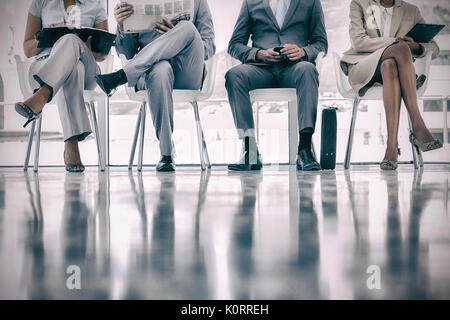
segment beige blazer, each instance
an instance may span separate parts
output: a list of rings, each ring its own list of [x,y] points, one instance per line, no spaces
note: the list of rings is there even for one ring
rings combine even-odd
[[[351,21],[349,30],[352,47],[344,53],[344,57],[341,60],[341,66],[348,75],[348,66],[359,62],[365,58],[381,49],[382,51],[379,55],[375,55],[373,61],[367,64],[368,69],[364,68],[364,72],[374,74],[382,54],[385,48],[393,43],[397,37],[405,36],[417,23],[426,23],[417,7],[405,1],[399,0],[395,0],[390,33],[388,37],[380,37],[377,29],[381,31],[381,15],[374,13],[380,5],[380,0],[352,0],[350,7],[350,17]],[[439,48],[434,40],[430,43],[421,43],[425,50],[422,56],[416,58],[424,57],[429,51],[433,52],[433,59],[439,56]]]

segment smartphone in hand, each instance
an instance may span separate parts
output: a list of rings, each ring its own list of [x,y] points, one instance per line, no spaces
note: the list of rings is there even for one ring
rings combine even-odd
[[[281,50],[285,49],[283,48],[285,47],[277,47],[273,49],[274,51],[280,53],[281,55]]]

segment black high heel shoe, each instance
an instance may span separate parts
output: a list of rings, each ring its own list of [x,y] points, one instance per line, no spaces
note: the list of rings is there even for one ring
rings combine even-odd
[[[16,104],[15,105],[15,111],[22,116],[28,119],[26,123],[23,126],[24,128],[28,126],[28,124],[40,118],[42,114],[42,112],[36,113],[33,112],[30,107],[23,103],[22,104],[18,103]]]

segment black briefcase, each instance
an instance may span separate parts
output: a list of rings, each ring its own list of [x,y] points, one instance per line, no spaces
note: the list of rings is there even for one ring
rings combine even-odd
[[[323,170],[334,170],[336,166],[336,156],[337,134],[337,108],[325,108],[322,113],[322,121],[321,144],[321,155],[320,159],[321,165]]]

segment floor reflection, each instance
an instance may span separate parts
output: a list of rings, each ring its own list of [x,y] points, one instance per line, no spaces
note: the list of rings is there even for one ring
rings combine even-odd
[[[319,177],[319,173],[294,173],[297,177],[298,183],[299,200],[298,209],[298,253],[291,268],[294,270],[293,278],[296,279],[296,290],[302,299],[321,299],[320,288],[320,245],[318,225],[318,219],[314,201],[314,190]],[[329,194],[324,197],[326,205],[331,203],[332,198],[328,198]]]
[[[428,166],[425,170],[417,171],[407,169],[386,173],[370,168],[348,171],[305,173],[286,168],[255,173],[230,174],[221,170],[201,174],[196,170],[186,169],[174,174],[136,173],[118,169],[100,173],[92,170],[83,175],[62,174],[58,169],[44,169],[39,173],[24,173],[14,169],[1,169],[0,177],[0,298],[39,299],[423,299],[450,298],[450,244],[448,206],[448,191],[449,169],[444,166]],[[68,266],[78,266],[81,271],[81,291],[67,288]],[[381,271],[381,290],[373,290],[367,286],[369,266],[378,266]]]
[[[251,173],[230,173],[229,177],[239,177],[240,183],[240,191],[241,197],[236,208],[232,211],[231,220],[230,243],[228,251],[230,271],[231,275],[231,296],[240,300],[247,300],[253,298],[253,290],[252,285],[255,280],[253,276],[254,272],[253,248],[254,242],[254,226],[257,195],[262,178],[261,172],[253,172]]]

